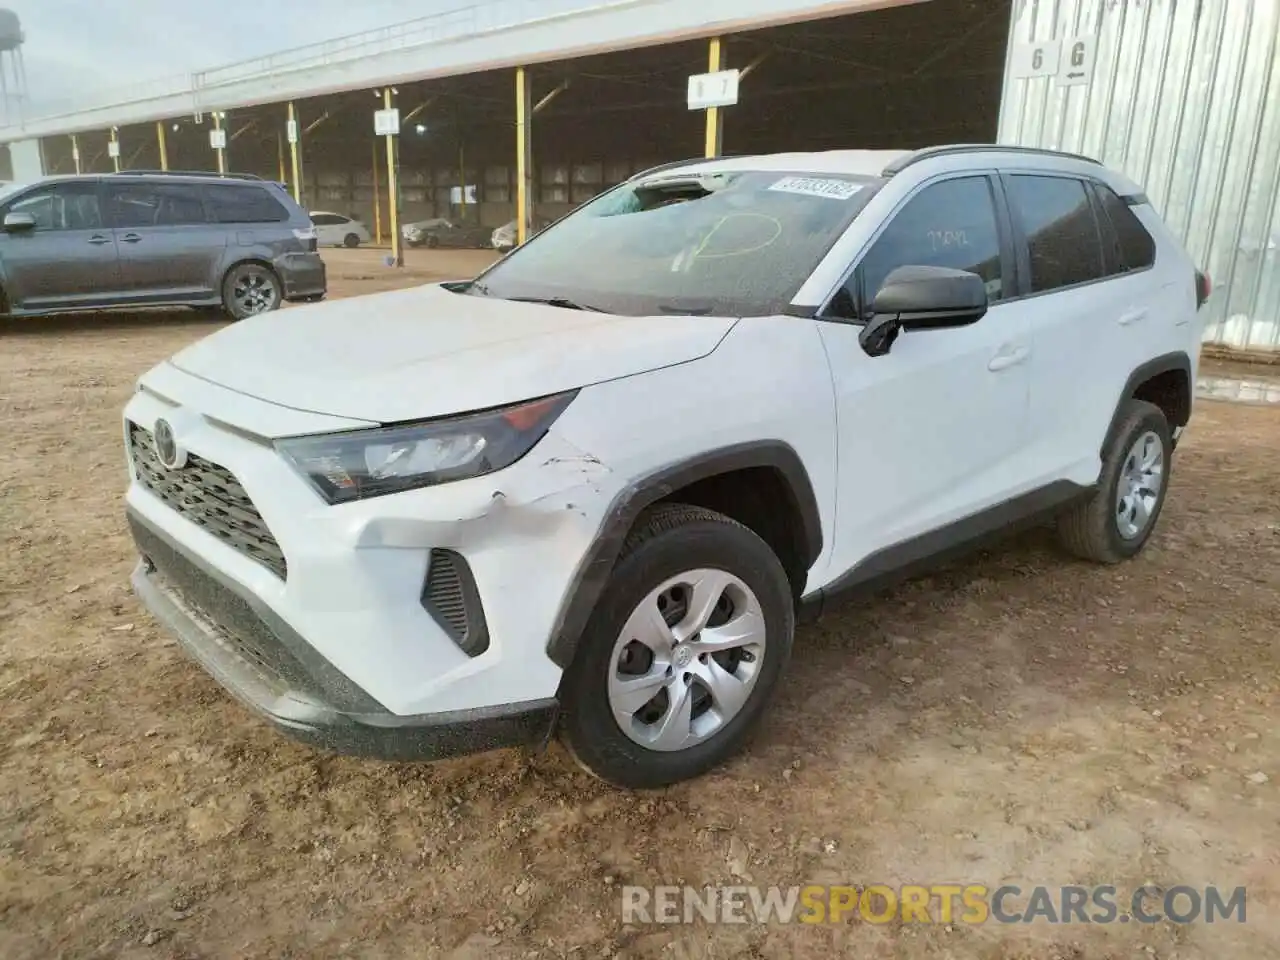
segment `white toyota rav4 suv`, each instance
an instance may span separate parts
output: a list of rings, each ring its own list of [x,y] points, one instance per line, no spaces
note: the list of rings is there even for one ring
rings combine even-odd
[[[1172,452],[1191,411],[1208,283],[1132,182],[1086,158],[1014,148],[961,145],[909,152],[832,152],[689,161],[645,172],[593,200],[470,282],[441,283],[250,318],[202,340],[144,374],[125,412],[129,519],[142,558],[133,579],[141,599],[221,683],[292,736],[343,752],[423,760],[560,736],[585,768],[619,786],[657,786],[699,774],[734,752],[767,706],[790,655],[796,622],[848,589],[869,587],[1018,524],[1054,519],[1070,552],[1103,563],[1136,555],[1153,531],[1167,490]]]

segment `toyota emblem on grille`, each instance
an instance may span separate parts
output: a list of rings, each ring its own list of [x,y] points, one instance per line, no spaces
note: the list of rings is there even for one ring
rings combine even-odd
[[[155,425],[154,434],[154,445],[157,456],[160,462],[166,469],[173,470],[178,469],[185,464],[186,457],[185,452],[177,444],[171,424],[163,419],[158,419]]]

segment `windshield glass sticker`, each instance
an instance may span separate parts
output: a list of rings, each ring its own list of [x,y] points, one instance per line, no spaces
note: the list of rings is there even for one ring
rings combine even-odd
[[[862,189],[862,185],[836,179],[791,176],[783,178],[770,186],[768,190],[812,196],[816,196],[839,200],[847,200],[853,197]]]

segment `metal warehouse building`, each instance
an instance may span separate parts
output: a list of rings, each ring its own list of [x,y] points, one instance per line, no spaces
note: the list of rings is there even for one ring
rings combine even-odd
[[[356,213],[389,236],[394,208],[403,219],[437,216],[493,227],[530,208],[535,220],[552,218],[648,165],[704,154],[849,147],[906,148],[947,141],[995,141],[1087,153],[1137,179],[1215,282],[1207,341],[1248,350],[1280,350],[1280,0],[660,0],[494,0],[386,28],[85,99],[51,115],[20,114],[0,130],[16,180],[47,173],[135,168],[232,169],[284,180],[310,208]],[[733,106],[690,110],[690,76],[736,70],[738,89]],[[390,105],[399,110],[400,134],[392,141],[374,134],[374,110]]]

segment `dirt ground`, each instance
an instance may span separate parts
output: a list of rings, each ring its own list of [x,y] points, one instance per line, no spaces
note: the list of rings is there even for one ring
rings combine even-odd
[[[218,325],[193,314],[163,313],[9,322],[0,331],[0,958],[496,958],[972,958],[976,960],[1233,959],[1280,957],[1280,642],[1280,408],[1202,402],[1177,459],[1170,499],[1151,547],[1135,562],[1107,570],[1066,560],[1040,532],[803,628],[779,699],[747,753],[717,774],[652,795],[616,793],[583,775],[556,745],[540,757],[509,751],[432,765],[393,765],[322,755],[284,739],[225,695],[137,606],[127,584],[135,557],[121,515],[124,470],[118,416],[138,373]],[[621,885],[740,883],[761,883],[1086,884],[1247,887],[1247,923],[1069,925],[622,925]],[[383,266],[373,251],[330,253],[334,296],[473,272],[489,254],[411,251],[403,277]]]

